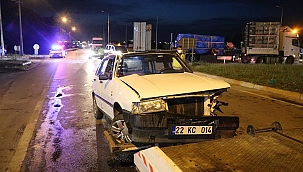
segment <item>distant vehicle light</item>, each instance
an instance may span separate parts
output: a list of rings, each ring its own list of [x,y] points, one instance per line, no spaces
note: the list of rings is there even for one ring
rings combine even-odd
[[[86,54],[90,56],[96,53],[92,50],[90,49],[86,51]]]
[[[52,49],[55,50],[63,49],[62,48],[62,46],[58,45],[52,45]]]

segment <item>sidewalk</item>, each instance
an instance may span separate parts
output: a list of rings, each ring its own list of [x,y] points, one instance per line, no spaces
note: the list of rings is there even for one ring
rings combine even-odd
[[[25,70],[29,67],[28,66],[32,64],[31,58],[32,59],[40,59],[42,60],[49,57],[48,55],[26,55],[22,56],[13,55],[9,56],[5,56],[1,58],[0,59],[0,73],[4,73],[16,71],[21,70]]]
[[[279,99],[281,99],[290,101],[298,103],[303,105],[303,94],[296,92],[289,91],[285,90],[278,89],[270,87],[259,85],[247,82],[241,81],[236,80],[222,77],[208,74],[203,73],[199,72],[193,72],[198,75],[205,76],[212,78],[223,80],[229,83],[230,84],[234,84],[249,88],[256,89],[254,90],[259,90],[275,94],[275,97],[283,97]]]

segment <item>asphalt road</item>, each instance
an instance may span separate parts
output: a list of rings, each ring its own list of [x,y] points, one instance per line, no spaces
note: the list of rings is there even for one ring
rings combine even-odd
[[[0,128],[0,171],[110,171],[135,171],[135,167],[131,164],[118,163],[115,158],[109,151],[107,143],[103,136],[103,126],[100,121],[95,120],[92,112],[91,83],[95,70],[100,60],[95,58],[89,59],[82,50],[70,52],[65,59],[56,59],[34,60],[30,70],[0,74],[0,119],[1,123]],[[267,126],[276,121],[280,122],[284,129],[303,128],[303,109],[301,105],[276,99],[269,93],[242,87],[236,85],[232,85],[231,89],[218,100],[228,102],[229,106],[221,108],[225,115],[234,115],[240,117],[240,127],[238,131],[239,135],[245,134],[247,125],[252,125],[258,127]]]
[[[91,87],[92,78],[100,59],[95,58],[89,59],[82,50],[68,52],[67,58],[61,59],[56,59],[32,60],[31,69],[27,71],[18,71],[0,74],[1,85],[0,90],[0,119],[1,123],[0,128],[0,171],[122,171],[135,171],[133,164],[123,164],[115,161],[115,156],[110,154],[108,146],[103,135],[103,128],[100,121],[95,120],[92,110]]]

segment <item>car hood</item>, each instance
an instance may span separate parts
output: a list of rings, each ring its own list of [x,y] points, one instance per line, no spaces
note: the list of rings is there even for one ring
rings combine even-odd
[[[174,73],[172,74],[162,74],[148,75],[140,76],[135,74],[122,77],[118,78],[120,79],[139,94],[140,98],[149,98],[162,96],[182,94],[189,93],[219,89],[224,88],[228,88],[231,86],[224,81],[210,78],[203,76],[199,76],[192,73]]]

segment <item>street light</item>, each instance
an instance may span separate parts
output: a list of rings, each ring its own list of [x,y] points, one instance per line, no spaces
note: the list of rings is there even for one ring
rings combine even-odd
[[[67,34],[69,34],[70,44],[70,48],[72,48],[72,43],[71,36],[71,32],[76,30],[76,27],[72,27],[70,32]]]
[[[63,23],[67,23],[67,18],[66,17],[62,17],[61,19]]]
[[[110,41],[110,24],[109,13],[104,11],[102,11],[102,13],[106,13],[108,16],[108,45]]]
[[[21,11],[21,5],[22,1],[21,3],[22,0],[13,0],[11,1],[16,1],[16,3],[18,3],[19,12],[19,16],[20,30],[20,52],[19,52],[22,57],[23,55],[23,41],[22,26]]]
[[[283,11],[283,7],[281,7],[277,5],[276,6],[277,8],[281,8],[281,12],[282,10],[281,15],[281,21],[280,22],[282,26]]]

